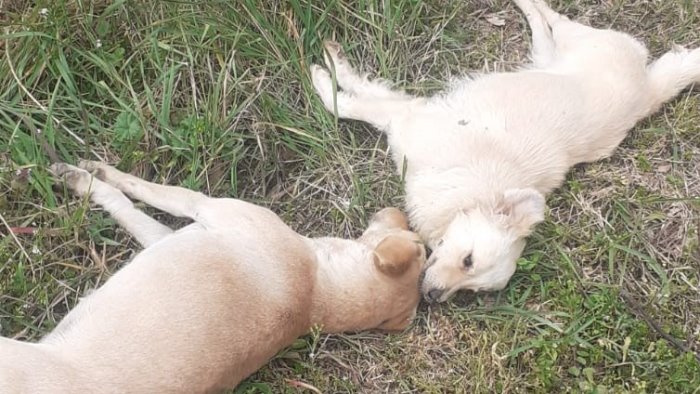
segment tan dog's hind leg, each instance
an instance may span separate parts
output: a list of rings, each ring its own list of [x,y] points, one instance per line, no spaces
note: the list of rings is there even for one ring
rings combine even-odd
[[[95,178],[88,171],[63,163],[55,163],[49,168],[56,177],[63,179],[67,187],[78,196],[89,196],[94,203],[101,206],[145,248],[174,232],[170,228],[160,223],[143,212],[135,208],[133,204],[122,192],[110,185]]]

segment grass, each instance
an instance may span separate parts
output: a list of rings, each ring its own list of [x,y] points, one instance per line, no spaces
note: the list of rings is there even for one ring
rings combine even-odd
[[[67,163],[82,158],[106,160],[147,179],[186,186],[218,196],[234,196],[271,207],[298,231],[310,235],[358,236],[370,215],[381,206],[402,205],[401,178],[393,170],[381,135],[363,124],[336,120],[323,109],[310,84],[307,66],[321,59],[321,40],[334,37],[343,44],[355,62],[416,94],[434,94],[450,79],[471,71],[511,69],[526,57],[528,36],[523,19],[508,0],[285,1],[162,1],[0,0],[2,30],[0,73],[0,209],[0,335],[35,341],[51,329],[83,294],[102,283],[139,249],[107,215],[53,187],[46,171],[50,152]],[[325,392],[634,392],[700,392],[700,132],[700,96],[689,91],[638,126],[611,159],[573,169],[564,186],[549,198],[549,217],[535,232],[509,286],[499,294],[461,294],[444,305],[421,306],[415,326],[403,334],[387,336],[375,333],[333,336],[313,334],[301,339],[237,389],[237,393],[298,392],[294,382],[303,382]],[[553,0],[556,9],[597,26],[622,29],[645,41],[655,56],[668,49],[673,42],[700,47],[700,4],[692,0],[647,1],[643,0]],[[487,18],[501,17],[505,26],[494,26]],[[20,233],[8,236],[8,226]]]

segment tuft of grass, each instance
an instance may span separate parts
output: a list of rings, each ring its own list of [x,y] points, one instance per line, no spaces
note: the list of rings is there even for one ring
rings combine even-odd
[[[272,208],[298,231],[308,235],[358,236],[371,213],[384,206],[402,205],[401,177],[394,172],[381,135],[364,124],[340,121],[325,111],[311,88],[307,66],[321,60],[321,40],[333,37],[344,45],[356,64],[416,94],[433,94],[451,79],[472,72],[510,69],[522,64],[527,54],[529,32],[522,17],[508,0],[287,1],[219,0],[172,2],[41,0],[34,1],[0,0],[0,131],[0,334],[34,341],[53,328],[83,294],[102,283],[139,249],[108,216],[52,186],[46,170],[51,154],[70,163],[81,157],[108,161],[147,179],[190,187],[217,196],[239,197]],[[700,97],[689,91],[638,126],[611,159],[573,169],[564,186],[549,198],[549,219],[536,230],[509,286],[497,294],[461,294],[442,306],[421,306],[415,325],[405,333],[387,336],[375,333],[329,336],[316,332],[295,342],[233,393],[296,393],[304,383],[326,392],[697,392],[700,385],[700,169]],[[552,0],[553,8],[598,27],[622,29],[645,41],[656,56],[674,43],[700,46],[700,4],[693,0],[645,1]],[[487,21],[493,14],[505,20],[505,26],[495,26]]]

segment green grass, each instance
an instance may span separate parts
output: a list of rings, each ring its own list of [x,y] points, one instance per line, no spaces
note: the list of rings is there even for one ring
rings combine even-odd
[[[471,71],[508,69],[521,64],[527,52],[528,33],[522,17],[508,0],[351,1],[146,1],[0,0],[2,30],[0,73],[0,190],[1,234],[7,235],[7,226],[37,229],[35,233],[0,238],[0,335],[35,341],[51,329],[85,292],[102,283],[139,249],[109,217],[53,187],[46,171],[50,151],[69,163],[81,158],[106,160],[147,179],[190,187],[217,196],[234,196],[271,207],[299,232],[310,235],[357,236],[378,207],[402,204],[401,178],[394,172],[381,134],[362,124],[337,120],[323,109],[310,84],[307,66],[321,59],[321,40],[333,37],[343,44],[355,63],[417,94],[434,94],[450,79]],[[639,125],[611,159],[573,169],[564,186],[550,197],[548,220],[537,228],[509,286],[497,294],[461,294],[442,306],[421,306],[415,326],[403,334],[311,335],[301,339],[239,388],[237,392],[298,392],[288,380],[302,382],[326,392],[699,392],[700,374],[700,194],[700,96],[688,92]],[[644,40],[656,56],[676,42],[700,47],[700,3],[692,0],[646,1],[554,0],[556,9],[600,27],[616,27]],[[485,19],[493,13],[506,20],[505,27],[494,26]]]

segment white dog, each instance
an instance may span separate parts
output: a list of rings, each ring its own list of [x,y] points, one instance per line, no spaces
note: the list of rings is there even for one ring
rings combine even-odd
[[[397,209],[388,208],[379,212],[359,240],[331,238],[308,239],[294,232],[270,210],[235,199],[215,199],[187,189],[149,183],[100,163],[81,162],[82,169],[59,163],[51,167],[77,195],[90,195],[146,248],[97,290],[85,298],[40,343],[27,343],[0,337],[0,392],[4,394],[121,393],[198,393],[213,392],[232,387],[266,363],[277,352],[316,325],[326,332],[354,331],[367,329],[402,330],[412,321],[420,298],[418,283],[426,256],[417,234],[408,231],[407,217]],[[196,222],[176,232],[136,209],[124,193],[174,215],[188,217]],[[98,179],[93,178],[86,170],[94,171]]]
[[[576,23],[550,9],[542,0],[514,0],[525,15],[532,31],[531,66],[517,72],[488,74],[460,82],[444,94],[428,98],[415,97],[390,89],[386,83],[369,80],[355,72],[336,43],[326,43],[326,63],[342,91],[334,93],[332,76],[327,70],[315,65],[311,69],[312,81],[325,107],[340,117],[365,121],[385,132],[399,172],[406,165],[405,179],[409,216],[412,224],[432,250],[421,291],[429,301],[443,301],[459,289],[494,290],[503,288],[511,277],[533,226],[544,219],[545,195],[561,184],[571,166],[609,156],[637,121],[652,113],[690,84],[700,81],[700,48],[692,51],[677,47],[649,65],[645,46],[629,35],[617,31],[596,29]]]

